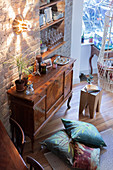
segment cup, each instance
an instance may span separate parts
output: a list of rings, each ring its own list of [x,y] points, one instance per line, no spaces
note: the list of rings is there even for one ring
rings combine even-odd
[[[46,65],[47,64],[43,63],[41,65],[41,72],[42,74],[46,74]]]

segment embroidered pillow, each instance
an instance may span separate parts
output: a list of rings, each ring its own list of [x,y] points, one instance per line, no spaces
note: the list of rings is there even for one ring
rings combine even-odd
[[[75,121],[71,120],[62,119],[62,121],[65,127],[67,133],[73,140],[84,144],[88,146],[95,147],[101,147],[106,146],[106,145],[99,132],[95,126],[89,123],[79,121]]]
[[[71,165],[73,164],[74,156],[74,145],[69,137],[65,131],[66,130],[61,130],[50,137],[46,139],[42,142],[41,143],[42,146],[45,146],[54,153],[69,164]]]
[[[73,168],[76,168],[82,170],[99,170],[100,168],[99,164],[100,152],[100,148],[91,148],[87,146],[86,146],[83,144],[81,144],[77,142],[75,142],[74,156],[75,154],[74,159]]]

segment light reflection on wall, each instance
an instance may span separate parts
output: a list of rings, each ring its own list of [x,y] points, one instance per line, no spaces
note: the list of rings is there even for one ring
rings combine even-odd
[[[22,35],[22,36],[26,41],[26,42],[29,46],[31,41],[32,41],[32,37],[29,37],[28,39],[27,32],[23,32]]]
[[[12,32],[7,39],[7,46],[11,46],[10,45],[13,39],[14,35],[14,33]]]
[[[27,13],[30,9],[30,6],[26,5],[26,6],[23,11],[23,17],[25,18]]]
[[[15,45],[16,50],[19,54],[21,52],[21,48],[20,43],[21,42],[20,39],[20,35],[17,35],[17,39]]]
[[[1,51],[5,51],[3,50],[6,49],[8,50],[10,46],[13,46],[15,49],[15,54],[20,53],[22,53],[21,49],[22,44],[20,43],[22,43],[22,39],[24,39],[26,41],[26,45],[28,45],[28,49],[30,45],[30,41],[32,41],[32,36],[28,36],[27,31],[30,31],[31,29],[32,24],[33,26],[33,21],[32,19],[29,23],[29,20],[25,20],[26,16],[27,15],[29,11],[33,10],[34,4],[35,4],[34,0],[26,0],[26,3],[22,12],[21,7],[21,5],[15,12],[15,7],[14,10],[11,2],[12,1],[6,0],[5,0],[6,4],[6,6],[3,10],[3,11],[7,9],[7,13],[9,17],[9,22],[7,22],[7,23],[2,26],[4,26],[3,31],[4,29],[7,33],[8,32],[7,36],[4,37],[6,38],[5,40],[3,36],[3,42],[1,44]],[[21,35],[16,35],[13,30],[13,26],[12,25],[17,15],[22,15],[23,19],[22,22],[23,22],[21,25],[21,21],[18,25],[19,30],[23,29],[22,30],[21,32],[20,30]]]
[[[10,17],[13,21],[15,17],[15,13],[12,7],[10,5],[8,8],[9,19]]]

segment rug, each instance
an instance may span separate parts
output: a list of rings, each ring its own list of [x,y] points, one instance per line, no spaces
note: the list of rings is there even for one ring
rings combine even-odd
[[[102,136],[104,140],[107,145],[107,147],[106,148],[102,148],[101,150],[100,159],[100,170],[113,170],[113,131],[112,129],[108,129],[108,130],[101,132],[101,136]],[[50,152],[44,154],[49,163],[53,170],[70,170],[71,168],[64,162],[54,154]]]

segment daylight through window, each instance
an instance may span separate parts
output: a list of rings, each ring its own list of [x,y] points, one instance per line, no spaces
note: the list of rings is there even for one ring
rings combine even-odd
[[[84,32],[84,38],[87,39],[90,37],[88,36],[92,36],[94,37],[96,33],[100,35],[102,35],[104,26],[105,12],[108,10],[112,0],[84,0],[83,10],[83,14],[82,29],[82,35]]]

